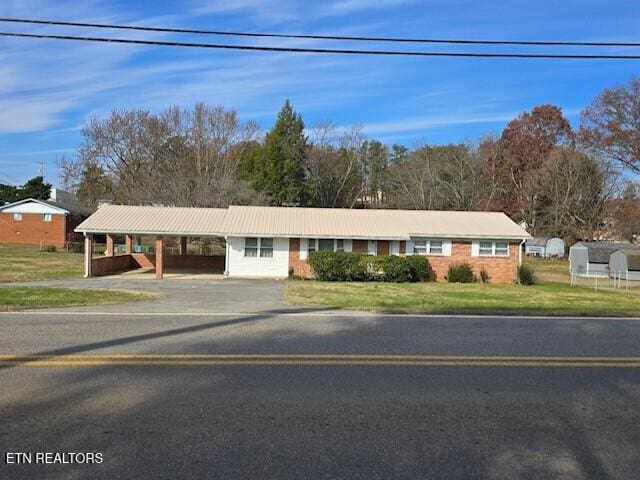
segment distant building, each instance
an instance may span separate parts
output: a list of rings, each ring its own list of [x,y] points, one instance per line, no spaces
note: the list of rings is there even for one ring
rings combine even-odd
[[[40,245],[53,245],[60,248],[64,248],[68,242],[78,242],[83,241],[82,235],[75,232],[75,227],[91,214],[91,210],[74,203],[75,197],[65,192],[52,188],[51,200],[42,200],[30,198],[0,206],[0,243],[10,243]]]
[[[623,248],[615,251],[611,254],[609,264],[610,276],[631,280],[640,280],[640,248]]]
[[[609,242],[591,242],[581,241],[573,245],[569,250],[570,270],[572,273],[589,275],[609,275],[610,269],[610,257],[616,250],[623,249],[636,250],[640,248],[629,244]]]
[[[565,256],[565,243],[560,237],[534,237],[526,241],[525,246],[525,251],[526,255],[547,258],[551,258],[556,257],[561,258]]]

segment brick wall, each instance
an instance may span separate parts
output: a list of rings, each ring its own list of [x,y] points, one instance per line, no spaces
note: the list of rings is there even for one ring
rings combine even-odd
[[[293,269],[293,273],[296,275],[307,278],[310,278],[312,275],[311,269],[307,261],[300,259],[300,239],[296,238],[289,238],[289,269]]]
[[[454,242],[452,244],[452,256],[428,256],[429,261],[436,281],[444,281],[450,264],[468,262],[473,268],[475,273],[478,277],[482,267],[489,273],[491,283],[512,283],[517,276],[519,243],[510,243],[509,257],[471,257],[471,242]],[[291,238],[289,244],[289,268],[292,268],[296,275],[307,278],[312,276],[311,268],[306,261],[300,259],[300,239]],[[359,253],[367,253],[367,240],[352,240],[352,251]],[[404,254],[405,242],[401,242],[400,251]]]
[[[368,252],[368,241],[366,240],[353,240],[352,243],[352,251],[356,253],[360,253],[367,254]]]
[[[38,245],[42,244],[55,246],[61,248],[65,247],[65,228],[66,222],[65,215],[61,214],[52,214],[52,222],[43,222],[43,214],[22,214],[22,221],[14,221],[13,213],[0,213],[0,243],[14,243]]]
[[[219,256],[182,255],[168,255],[164,254],[163,263],[164,268],[191,269],[206,269],[221,273],[224,271],[225,263],[225,256]],[[131,256],[134,267],[145,268],[151,268],[155,267],[155,254],[133,253]]]
[[[488,272],[491,283],[512,283],[517,276],[519,243],[511,243],[509,249],[509,257],[471,257],[471,242],[458,242],[454,241],[452,244],[452,252],[451,256],[428,256],[429,261],[434,274],[436,281],[444,281],[449,267],[452,264],[466,262],[472,266],[475,274],[479,277],[479,272],[483,268]]]
[[[125,271],[133,267],[131,255],[118,255],[110,257],[106,256],[92,258],[92,275],[97,276],[108,274],[121,271]]]
[[[120,255],[95,257],[92,260],[92,275],[97,276],[139,268],[155,268],[155,255],[139,254],[124,254]],[[204,269],[219,273],[223,273],[225,260],[225,256],[201,256],[191,255],[187,256],[173,255],[165,255],[163,260],[164,264],[164,268],[191,269],[195,270]]]

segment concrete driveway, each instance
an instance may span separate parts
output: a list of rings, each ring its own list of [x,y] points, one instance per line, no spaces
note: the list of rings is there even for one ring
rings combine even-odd
[[[47,311],[91,311],[133,313],[137,312],[154,313],[178,313],[182,314],[199,313],[248,313],[285,310],[289,308],[284,299],[284,282],[275,280],[253,280],[233,279],[217,280],[170,278],[161,280],[135,279],[124,276],[113,276],[84,279],[43,281],[3,284],[1,286],[39,286],[128,290],[161,294],[161,297],[153,300],[123,304],[79,307],[70,307],[58,309],[47,309]]]

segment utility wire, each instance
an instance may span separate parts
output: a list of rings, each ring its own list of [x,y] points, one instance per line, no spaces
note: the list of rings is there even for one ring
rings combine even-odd
[[[362,55],[389,56],[436,57],[498,58],[563,59],[587,59],[640,60],[640,54],[632,55],[590,54],[557,54],[535,53],[488,53],[466,52],[439,52],[421,51],[375,50],[280,47],[243,45],[201,43],[145,40],[83,36],[55,35],[7,32],[0,32],[0,36],[23,38],[61,40],[154,46],[201,48],[235,50],[298,53],[333,54]]]
[[[226,36],[278,38],[357,41],[370,42],[447,44],[480,45],[509,45],[532,46],[576,46],[599,47],[640,47],[640,42],[597,42],[575,41],[536,41],[498,40],[452,39],[419,38],[386,37],[364,36],[330,35],[300,34],[286,34],[226,31],[199,29],[155,27],[94,23],[49,20],[9,18],[0,18],[0,22],[47,25],[127,30],[153,32],[198,34]]]

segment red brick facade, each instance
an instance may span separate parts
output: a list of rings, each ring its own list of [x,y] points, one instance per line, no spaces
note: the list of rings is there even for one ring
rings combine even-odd
[[[520,243],[510,243],[508,257],[471,257],[471,242],[453,241],[451,256],[445,256],[429,255],[428,258],[436,281],[445,281],[447,272],[450,265],[463,262],[469,263],[473,267],[475,275],[479,276],[480,270],[484,268],[489,275],[491,283],[512,283],[517,277]],[[305,260],[300,259],[300,239],[291,238],[289,244],[289,267],[296,275],[307,278],[312,276],[311,268]],[[367,253],[367,240],[352,240],[352,251],[359,253]],[[400,242],[400,254],[405,254],[406,243]]]
[[[13,213],[0,213],[0,243],[11,243],[41,245],[53,245],[60,248],[65,246],[67,239],[67,231],[72,232],[78,222],[73,226],[64,214],[51,214],[51,222],[45,222],[41,213],[24,213],[21,220],[15,221]]]
[[[520,243],[510,243],[508,257],[471,257],[471,242],[467,242],[453,241],[451,256],[443,256],[431,255],[427,256],[434,274],[436,281],[445,281],[449,266],[453,264],[465,262],[469,263],[473,268],[475,275],[479,276],[480,270],[484,268],[488,272],[491,283],[511,283],[517,278],[517,273]]]
[[[289,243],[289,270],[292,270],[294,274],[303,277],[308,278],[312,277],[311,269],[309,265],[306,260],[300,259],[300,239],[296,238],[290,238]]]
[[[134,253],[111,256],[104,256],[92,258],[92,268],[91,272],[93,276],[103,275],[138,268],[154,268],[156,264],[156,258],[155,254],[150,254]],[[165,255],[163,257],[163,268],[168,268],[196,270],[209,270],[214,273],[223,273],[225,265],[225,256],[177,255]]]

